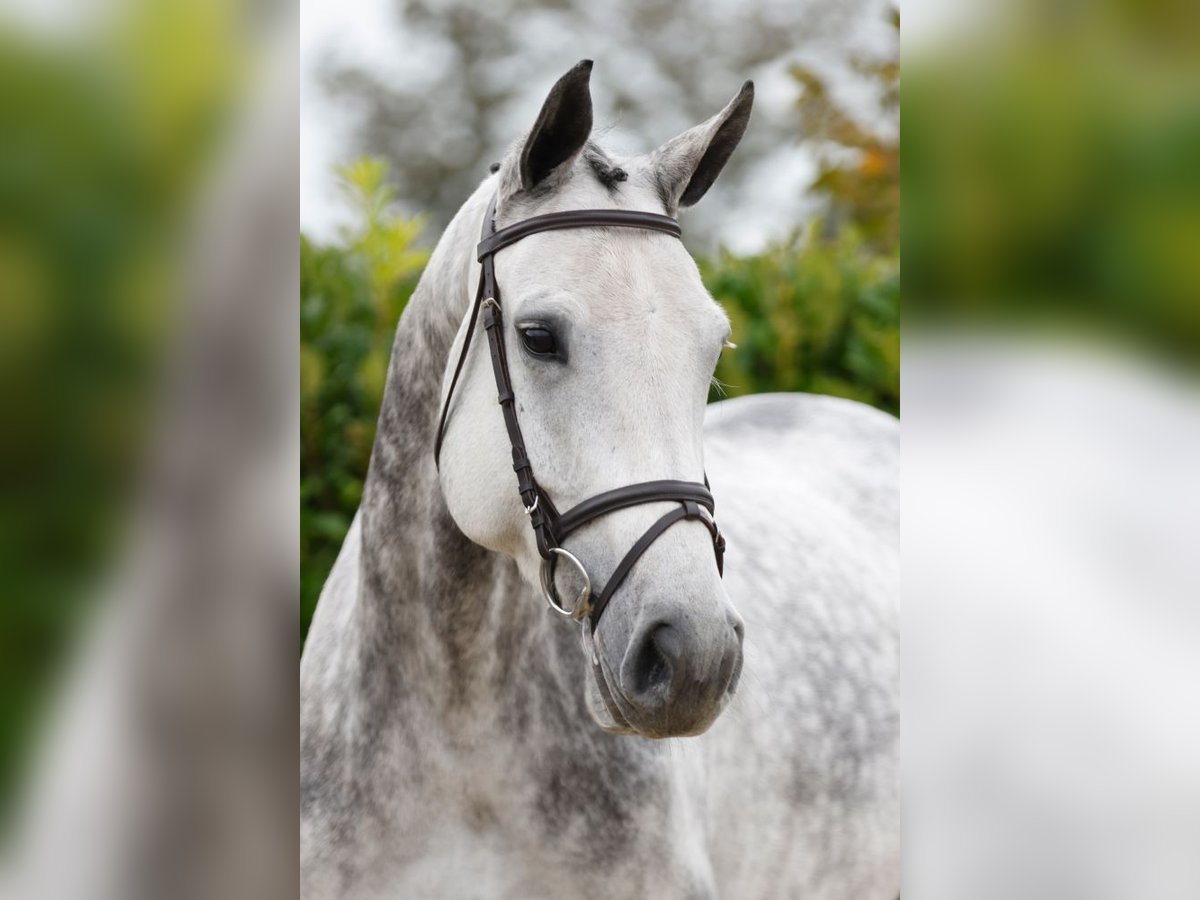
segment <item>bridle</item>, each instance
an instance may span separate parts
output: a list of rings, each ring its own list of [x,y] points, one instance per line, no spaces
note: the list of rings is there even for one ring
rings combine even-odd
[[[518,420],[504,341],[502,310],[494,266],[494,254],[531,234],[552,230],[591,227],[623,227],[657,231],[681,238],[680,224],[669,216],[637,211],[593,209],[553,213],[532,217],[496,231],[494,219],[496,202],[494,195],[486,213],[477,253],[481,274],[464,342],[441,413],[434,450],[435,464],[440,463],[440,453],[452,397],[466,359],[479,316],[482,309],[498,396],[510,442],[521,501],[535,534],[538,551],[543,560],[540,581],[547,603],[560,615],[579,620],[589,619],[593,635],[602,614],[617,589],[652,543],[676,523],[690,518],[702,522],[711,534],[718,571],[722,576],[725,542],[713,518],[714,500],[707,483],[661,480],[634,484],[601,493],[583,501],[561,514],[535,479]],[[609,513],[632,506],[662,501],[680,504],[657,520],[626,553],[593,603],[591,581],[581,561],[561,546],[563,541],[581,527]],[[557,560],[564,559],[577,569],[584,584],[574,603],[568,608],[559,596],[553,579]]]

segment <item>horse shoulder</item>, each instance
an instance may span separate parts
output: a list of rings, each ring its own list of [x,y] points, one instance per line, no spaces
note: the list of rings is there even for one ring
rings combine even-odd
[[[883,538],[898,525],[899,422],[895,417],[859,402],[835,397],[795,393],[756,394],[709,405],[705,433],[710,469],[721,473],[722,483],[713,482],[719,501],[730,491],[724,481],[726,475],[737,492],[747,482],[751,493],[757,493],[769,484],[790,491],[801,490],[827,498],[830,503],[869,514],[869,524],[880,527]]]
[[[821,882],[820,897],[894,895],[899,855],[895,760],[897,729],[898,466],[899,430],[896,418],[850,400],[799,394],[774,394],[735,399],[710,406],[706,424],[706,464],[718,504],[716,517],[727,537],[726,585],[746,624],[744,674],[733,702],[705,739],[709,753],[711,805],[718,821],[729,823],[712,853],[719,881],[740,896],[771,895],[770,879],[808,890]],[[745,815],[744,784],[757,784],[754,815]]]

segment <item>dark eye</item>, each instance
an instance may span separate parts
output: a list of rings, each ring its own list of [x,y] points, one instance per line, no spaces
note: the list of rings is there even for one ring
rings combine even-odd
[[[558,351],[557,343],[554,334],[544,326],[529,326],[519,329],[524,346],[532,355],[546,357],[555,356]]]

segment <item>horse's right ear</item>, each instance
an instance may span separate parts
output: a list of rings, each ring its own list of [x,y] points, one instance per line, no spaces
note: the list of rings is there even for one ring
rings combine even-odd
[[[654,152],[651,159],[667,213],[675,216],[679,207],[693,206],[708,191],[739,143],[748,124],[754,96],[754,84],[748,80],[722,111],[705,122],[679,135]]]
[[[593,61],[585,59],[578,63],[557,81],[545,101],[537,120],[522,146],[519,165],[521,188],[529,190],[569,171],[571,165],[585,146],[592,130],[593,116],[589,84]]]

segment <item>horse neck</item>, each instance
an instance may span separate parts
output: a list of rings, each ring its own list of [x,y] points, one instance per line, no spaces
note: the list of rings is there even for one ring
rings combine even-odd
[[[454,523],[443,500],[433,457],[434,436],[440,405],[442,377],[454,337],[468,309],[475,244],[491,187],[485,185],[458,213],[442,237],[398,325],[361,508],[362,544],[360,565],[359,632],[365,659],[385,663],[401,679],[405,694],[422,697],[439,707],[467,707],[473,699],[484,702],[534,640],[545,634],[545,622],[512,561],[470,542]]]

